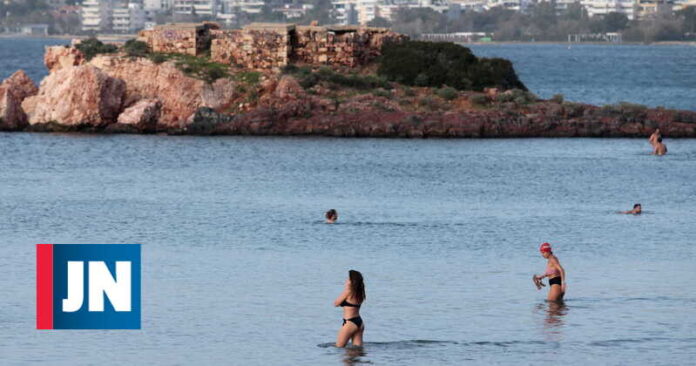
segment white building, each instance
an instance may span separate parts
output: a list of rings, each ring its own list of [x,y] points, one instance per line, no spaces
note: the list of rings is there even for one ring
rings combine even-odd
[[[261,13],[264,5],[264,0],[220,0],[219,7],[216,18],[229,24],[243,14],[257,14]]]
[[[487,5],[487,9],[491,9],[496,7],[500,7],[511,10],[518,11],[524,8],[524,4],[522,0],[489,0]]]
[[[170,9],[172,6],[172,0],[143,0],[143,6],[144,10],[149,11],[162,11]]]
[[[144,28],[145,24],[145,13],[140,4],[132,3],[126,7],[122,6],[114,8],[112,11],[112,31],[119,33],[133,33]]]
[[[199,16],[216,17],[218,4],[217,0],[173,0],[172,7],[174,14],[187,15],[192,15],[194,14]]]
[[[400,9],[430,8],[441,13],[447,11],[449,7],[449,0],[333,0],[332,3],[336,19],[339,24],[365,24],[377,17],[381,17],[391,21],[393,17]]]
[[[624,13],[630,20],[635,18],[635,0],[582,0],[581,3],[586,9],[590,17],[599,15],[602,16],[612,12]]]
[[[401,9],[429,8],[435,11],[442,13],[446,12],[449,8],[449,0],[380,0],[377,6],[377,12],[379,16],[392,21],[394,15]]]
[[[474,11],[478,12],[483,11],[487,8],[488,0],[449,0],[449,3],[453,5],[459,5],[461,10],[468,11]]]
[[[107,30],[111,28],[111,11],[113,4],[111,0],[86,0],[82,2],[81,11],[82,31],[88,31],[99,32]]]

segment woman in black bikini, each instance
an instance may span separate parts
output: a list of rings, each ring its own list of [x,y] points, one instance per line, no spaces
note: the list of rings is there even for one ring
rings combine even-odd
[[[364,324],[359,314],[359,308],[366,298],[363,277],[360,272],[354,270],[350,270],[348,279],[346,280],[344,289],[334,302],[335,307],[343,307],[343,324],[337,335],[336,347],[345,347],[349,340],[351,341],[353,346],[362,346],[363,340]]]

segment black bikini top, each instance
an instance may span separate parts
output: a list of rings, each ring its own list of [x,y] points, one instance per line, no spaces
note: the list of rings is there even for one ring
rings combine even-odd
[[[354,304],[350,303],[346,300],[344,299],[342,303],[340,303],[340,306],[343,307],[353,307],[360,308],[361,305],[359,304]]]

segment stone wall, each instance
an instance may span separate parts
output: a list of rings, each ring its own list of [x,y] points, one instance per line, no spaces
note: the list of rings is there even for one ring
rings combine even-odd
[[[183,23],[176,24],[158,25],[152,30],[144,30],[139,33],[139,40],[146,42],[153,52],[166,53],[179,53],[197,56],[203,54],[210,48],[211,42],[211,30],[219,29],[218,25],[214,23],[203,23],[199,24]]]
[[[211,30],[211,59],[216,62],[235,65],[252,70],[278,70],[288,64],[292,50],[291,39],[291,33],[294,27],[247,27],[242,30]]]
[[[292,58],[292,62],[304,63],[312,65],[336,65],[354,67],[367,64],[379,56],[381,47],[386,40],[397,41],[405,40],[406,36],[392,32],[385,28],[380,28],[345,26],[328,27],[308,26],[298,26],[295,32]]]
[[[252,70],[266,70],[277,71],[290,63],[354,67],[368,64],[379,55],[382,44],[387,41],[402,41],[408,37],[383,28],[348,26],[297,26],[293,24],[263,23],[253,23],[240,30],[219,30],[217,26],[211,23],[201,24],[175,24],[157,27],[153,30],[140,32],[141,40],[147,42],[153,52],[182,53],[199,56],[209,49],[212,61],[233,65]]]

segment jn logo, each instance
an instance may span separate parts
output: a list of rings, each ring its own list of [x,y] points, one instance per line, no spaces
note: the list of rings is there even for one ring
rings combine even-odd
[[[140,244],[37,244],[37,329],[140,329]]]

